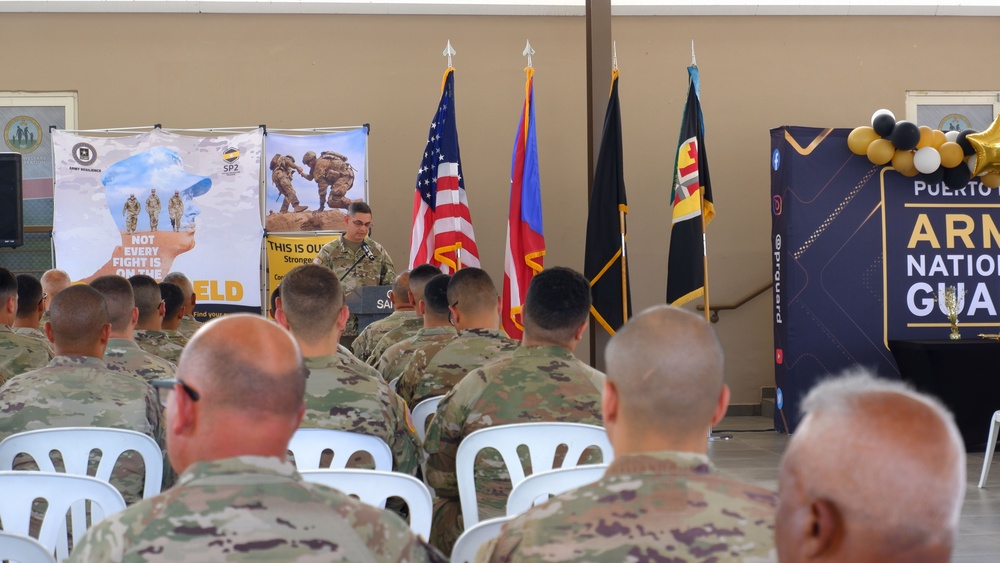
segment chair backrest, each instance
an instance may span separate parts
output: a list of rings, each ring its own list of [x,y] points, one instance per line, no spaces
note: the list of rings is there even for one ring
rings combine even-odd
[[[465,437],[459,445],[456,456],[456,469],[461,508],[466,530],[478,522],[479,517],[474,477],[475,459],[480,451],[487,448],[494,449],[499,452],[510,476],[511,484],[515,486],[526,477],[517,450],[522,445],[527,447],[533,473],[553,469],[557,449],[563,445],[567,448],[562,467],[572,467],[577,465],[582,453],[589,447],[600,448],[603,463],[609,463],[613,458],[613,450],[603,427],[585,424],[558,422],[538,422],[496,426],[478,430]]]
[[[28,431],[12,435],[0,442],[0,470],[14,470],[14,461],[18,454],[27,454],[31,456],[41,471],[57,472],[49,455],[53,451],[60,451],[66,473],[77,475],[88,475],[89,456],[93,450],[99,450],[101,454],[95,477],[106,482],[110,482],[111,474],[121,453],[134,450],[142,457],[145,471],[143,498],[155,496],[160,493],[163,470],[163,452],[158,444],[147,435],[129,430],[93,427],[68,427]]]
[[[500,517],[485,520],[465,529],[457,539],[450,557],[451,563],[471,563],[475,561],[477,552],[483,544],[499,535],[503,524],[512,519],[511,517]]]
[[[392,451],[382,438],[364,434],[330,429],[308,428],[298,428],[289,443],[288,448],[294,456],[296,465],[299,470],[320,469],[320,461],[325,450],[332,450],[334,455],[329,469],[344,469],[356,452],[368,452],[374,460],[376,471],[392,471],[393,465]]]
[[[526,511],[536,504],[547,501],[550,495],[556,495],[599,480],[607,469],[607,464],[599,465],[584,465],[568,468],[562,468],[530,475],[514,486],[507,500],[507,516],[515,516]]]
[[[444,395],[424,399],[413,407],[411,417],[417,435],[422,444],[426,437],[426,428],[428,419],[436,413],[439,404],[444,397]]]
[[[20,563],[57,563],[54,555],[39,542],[28,536],[0,531],[0,558],[6,559]]]
[[[107,482],[92,477],[39,471],[0,471],[0,515],[5,531],[22,535],[29,535],[33,503],[37,497],[44,499],[48,504],[39,532],[38,541],[55,554],[60,561],[69,556],[69,549],[66,524],[66,514],[71,512],[71,531],[78,540],[87,528],[111,514],[125,509],[125,502],[120,492]],[[90,521],[88,525],[85,504],[89,499],[90,503]]]
[[[388,384],[391,389],[395,392],[397,389],[397,385],[401,377],[402,376],[397,376],[391,380]]]
[[[410,527],[413,532],[422,536],[426,539],[430,537],[433,508],[430,491],[424,483],[412,476],[396,472],[350,469],[318,469],[299,471],[304,480],[321,484],[338,490],[349,495],[356,495],[362,502],[384,509],[388,498],[399,497],[405,501],[409,509]]]

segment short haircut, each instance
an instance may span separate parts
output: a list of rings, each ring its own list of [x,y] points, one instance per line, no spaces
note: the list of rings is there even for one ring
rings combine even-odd
[[[181,288],[176,284],[169,282],[161,282],[159,285],[161,298],[165,306],[165,318],[174,319],[183,307],[185,302],[184,294]]]
[[[566,342],[572,340],[577,330],[588,318],[591,305],[591,297],[590,284],[584,276],[570,268],[554,267],[538,272],[531,280],[528,287],[523,314],[525,330],[534,338],[540,338],[553,342]]]
[[[811,497],[829,499],[853,530],[862,529],[884,552],[905,553],[925,546],[953,544],[965,493],[966,466],[964,445],[951,413],[935,398],[916,392],[901,382],[885,380],[864,369],[856,369],[828,379],[814,386],[800,405],[805,417],[792,438],[783,461],[782,475],[793,474],[798,488]],[[850,459],[852,470],[845,472],[842,461]]]
[[[426,283],[424,290],[425,315],[429,314],[440,319],[447,319],[449,313],[448,288],[451,276],[444,274],[439,274]]]
[[[422,264],[414,268],[410,271],[409,282],[410,292],[414,295],[417,300],[423,299],[426,284],[432,279],[442,273],[439,268],[430,264]]]
[[[4,301],[12,297],[17,298],[18,294],[18,286],[17,279],[11,271],[4,267],[0,267],[0,298]]]
[[[73,284],[68,274],[64,271],[56,269],[51,269],[44,272],[40,279],[44,292],[48,294],[50,298],[55,296],[59,292]]]
[[[106,300],[109,318],[113,330],[117,333],[127,330],[131,321],[132,313],[136,306],[132,284],[123,277],[116,275],[103,275],[91,281],[89,285],[100,293]]]
[[[193,284],[187,276],[181,272],[175,272],[177,271],[168,273],[163,279],[163,282],[173,283],[174,284],[181,288],[184,293],[185,300],[189,298],[190,294],[193,293]]]
[[[296,342],[280,327],[256,315],[236,314],[214,321],[198,332],[185,348],[178,365],[177,376],[181,379],[185,374],[196,372],[204,400],[210,393],[213,404],[249,414],[259,412],[296,417],[303,402],[306,379],[308,375]],[[230,329],[219,330],[230,325],[242,327],[238,332]],[[287,357],[289,351],[295,352],[291,357]]]
[[[391,288],[395,301],[403,305],[409,301],[410,283],[410,271],[407,270],[398,274],[393,281]]]
[[[702,317],[677,307],[658,305],[645,310],[628,321],[609,341],[605,353],[607,377],[618,389],[621,415],[666,433],[687,434],[704,430],[710,424],[722,391],[724,364],[722,347],[712,327]]]
[[[365,202],[361,201],[356,201],[349,204],[348,211],[348,215],[352,216],[360,213],[372,215],[372,211],[371,207]]]
[[[451,278],[448,288],[448,295],[449,305],[463,312],[474,313],[484,312],[496,308],[498,295],[492,280],[485,270],[471,267],[467,267],[456,272]]]
[[[105,298],[95,289],[87,285],[74,285],[62,291],[53,298],[50,308],[50,324],[56,346],[62,350],[77,350],[92,346],[100,340],[103,328],[109,321],[108,309]]]
[[[41,302],[44,294],[41,284],[38,279],[28,274],[19,274],[16,276],[18,300],[18,305],[17,318],[27,318],[37,311],[38,306]]]
[[[287,320],[291,332],[298,338],[310,343],[316,342],[330,334],[333,330],[338,316],[344,304],[344,297],[340,282],[333,270],[314,264],[304,264],[296,267],[286,274],[280,285],[281,308]]]
[[[139,319],[140,323],[149,321],[158,316],[157,310],[162,299],[157,282],[150,276],[140,274],[131,276],[128,280],[133,288],[135,304],[139,311]]]

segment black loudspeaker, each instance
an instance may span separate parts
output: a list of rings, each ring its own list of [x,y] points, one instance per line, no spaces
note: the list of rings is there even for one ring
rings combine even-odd
[[[18,247],[23,245],[23,205],[22,182],[22,163],[21,154],[15,153],[0,153],[0,247]]]

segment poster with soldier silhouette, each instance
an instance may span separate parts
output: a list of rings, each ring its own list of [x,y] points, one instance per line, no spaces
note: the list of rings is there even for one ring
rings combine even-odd
[[[68,272],[74,281],[87,281],[104,274],[132,275],[145,273],[158,281],[171,271],[183,271],[193,283],[201,312],[219,314],[244,310],[260,311],[262,225],[259,193],[263,132],[259,129],[239,134],[212,136],[182,134],[156,129],[146,133],[114,136],[83,135],[64,131],[53,131],[54,185],[53,235],[57,267]]]
[[[342,131],[317,133],[313,131],[292,133],[268,132],[265,150],[265,225],[268,232],[288,232],[338,230],[342,229],[344,213],[352,201],[367,201],[367,128],[359,127]]]

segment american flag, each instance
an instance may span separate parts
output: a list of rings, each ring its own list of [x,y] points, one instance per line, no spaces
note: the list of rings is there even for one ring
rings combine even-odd
[[[444,273],[452,273],[463,266],[480,267],[480,262],[462,175],[454,103],[454,68],[449,68],[445,73],[441,99],[431,124],[427,142],[417,176],[411,237],[410,268],[426,263],[438,266]]]

